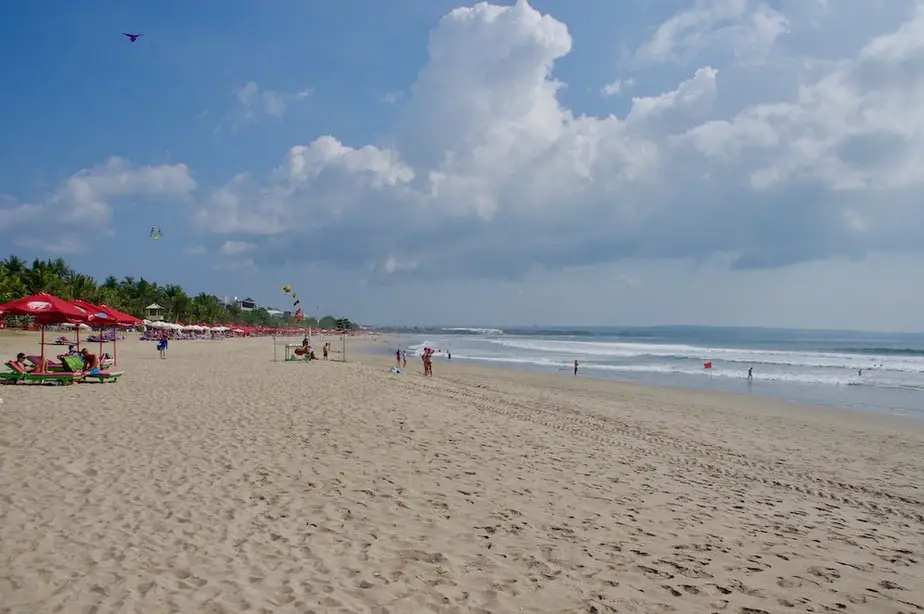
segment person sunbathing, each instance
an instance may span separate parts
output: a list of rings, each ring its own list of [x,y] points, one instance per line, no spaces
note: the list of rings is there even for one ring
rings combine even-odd
[[[80,353],[84,363],[84,372],[91,372],[95,370],[98,371],[100,367],[99,359],[96,355],[91,353],[85,348]]]
[[[43,373],[47,372],[48,363],[47,359],[43,358],[37,364],[27,360],[25,353],[18,353],[15,361],[14,362],[16,366],[25,372],[32,373]]]

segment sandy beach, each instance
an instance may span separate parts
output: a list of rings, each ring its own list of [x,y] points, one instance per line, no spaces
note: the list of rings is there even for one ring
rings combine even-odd
[[[183,612],[553,613],[670,612],[754,614],[784,612],[916,613],[924,610],[924,424],[898,418],[794,405],[751,397],[640,387],[570,376],[521,374],[436,361],[434,378],[424,378],[416,358],[404,375],[389,374],[389,360],[362,354],[357,342],[348,347],[350,362],[273,363],[272,339],[172,342],[167,361],[159,359],[152,344],[132,340],[119,345],[119,368],[127,373],[117,384],[84,384],[67,387],[2,386],[0,412],[0,612],[150,613]],[[38,348],[37,335],[0,335],[0,356]]]

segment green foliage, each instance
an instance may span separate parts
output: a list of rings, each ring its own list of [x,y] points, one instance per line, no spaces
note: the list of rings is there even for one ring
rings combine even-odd
[[[311,317],[299,322],[272,316],[264,307],[244,313],[237,304],[226,308],[217,296],[203,293],[191,297],[178,285],[160,285],[142,278],[126,277],[120,280],[111,275],[99,284],[91,277],[74,271],[60,258],[49,260],[34,260],[31,265],[15,255],[0,262],[0,304],[40,292],[47,292],[67,300],[79,299],[96,304],[103,304],[143,318],[145,306],[154,303],[164,306],[164,320],[216,324],[234,323],[255,326],[275,327],[284,326],[318,327],[319,322]],[[320,320],[321,328],[359,328],[348,319],[326,316]]]

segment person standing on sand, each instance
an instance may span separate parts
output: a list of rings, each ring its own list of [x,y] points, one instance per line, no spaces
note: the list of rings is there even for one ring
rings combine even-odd
[[[426,347],[421,357],[423,362],[424,368],[424,376],[432,376],[432,357],[434,352],[430,347]]]
[[[396,368],[401,368],[402,352],[399,348],[396,352]]]
[[[579,365],[579,362],[576,358],[574,361],[574,365],[573,367],[575,377],[578,373]]]
[[[401,350],[401,366],[402,368],[406,368],[407,364],[407,359],[406,352],[405,350]]]

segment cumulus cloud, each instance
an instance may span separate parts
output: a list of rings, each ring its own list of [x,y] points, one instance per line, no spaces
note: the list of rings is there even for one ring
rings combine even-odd
[[[196,183],[185,164],[148,165],[140,166],[118,157],[112,157],[101,165],[78,171],[69,177],[51,194],[38,203],[23,203],[10,199],[0,203],[0,232],[16,230],[15,242],[18,246],[35,248],[42,245],[48,252],[69,253],[81,251],[86,242],[80,238],[80,233],[91,228],[96,232],[108,232],[114,213],[114,207],[119,203],[134,203],[138,200],[156,198],[183,199],[195,190]]]
[[[452,10],[429,35],[429,57],[383,145],[344,144],[333,135],[290,148],[266,178],[240,173],[205,197],[195,218],[202,228],[214,233],[244,237],[255,243],[254,260],[324,260],[373,272],[379,277],[473,275],[516,276],[536,267],[554,268],[614,261],[624,258],[684,258],[723,261],[736,268],[774,267],[838,256],[859,257],[868,250],[920,250],[924,218],[918,173],[924,154],[924,37],[917,35],[924,23],[924,12],[907,1],[906,25],[865,37],[855,51],[836,59],[792,58],[785,70],[769,71],[760,91],[768,98],[754,102],[746,96],[754,87],[735,66],[756,61],[802,22],[750,0],[703,1],[666,21],[635,55],[650,63],[709,55],[676,86],[634,97],[625,116],[595,117],[576,113],[561,104],[554,63],[571,51],[572,40],[566,25],[520,0],[513,6],[476,5]],[[716,47],[727,51],[723,63],[713,62]]]
[[[691,8],[678,12],[658,27],[652,38],[638,49],[635,55],[635,60],[644,65],[688,58],[704,51],[717,49],[731,53],[742,58],[760,58],[770,50],[780,37],[789,32],[789,21],[784,15],[769,7],[766,3],[749,0],[696,0]]]

